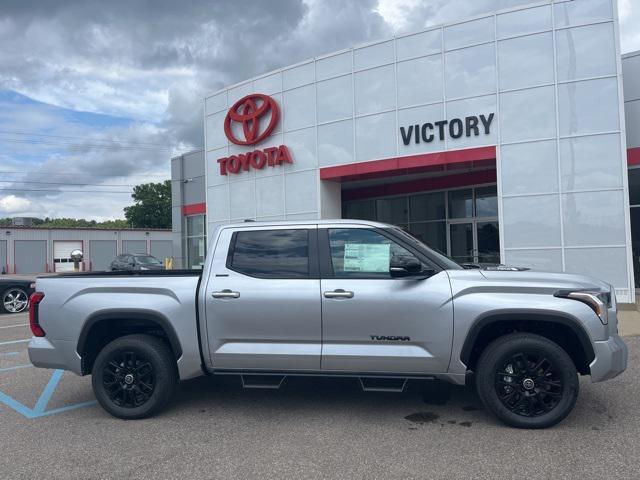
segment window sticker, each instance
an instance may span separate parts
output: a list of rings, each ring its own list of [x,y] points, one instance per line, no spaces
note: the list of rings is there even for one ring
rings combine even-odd
[[[343,271],[348,272],[388,272],[390,263],[390,244],[345,244],[344,249]]]

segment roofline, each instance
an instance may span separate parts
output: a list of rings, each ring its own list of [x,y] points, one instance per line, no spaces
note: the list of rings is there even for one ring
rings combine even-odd
[[[140,231],[149,232],[172,232],[172,229],[144,228],[109,228],[87,227],[45,227],[23,226],[5,226],[0,228],[0,230],[34,230],[38,231],[57,230],[77,230],[100,231],[111,231],[126,232],[131,231],[136,232]]]
[[[308,219],[310,220],[255,221],[236,222],[219,226],[219,228],[247,228],[256,227],[275,226],[279,227],[286,226],[295,226],[314,225],[318,226],[331,225],[358,225],[377,228],[397,228],[396,226],[380,222],[374,221],[350,219]]]

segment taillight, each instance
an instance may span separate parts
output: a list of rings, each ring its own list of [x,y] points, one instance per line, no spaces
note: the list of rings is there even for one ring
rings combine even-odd
[[[30,327],[32,332],[34,336],[39,337],[44,337],[45,333],[39,324],[38,313],[38,306],[44,297],[44,293],[40,292],[35,292],[30,296],[29,305],[29,317]]]

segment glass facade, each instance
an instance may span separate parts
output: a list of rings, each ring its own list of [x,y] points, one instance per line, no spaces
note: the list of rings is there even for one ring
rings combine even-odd
[[[191,269],[203,269],[206,253],[206,232],[205,228],[206,222],[205,215],[193,215],[186,217],[186,235],[185,239],[187,264],[184,268]]]
[[[407,230],[430,247],[450,256],[460,263],[500,263],[497,190],[495,185],[479,187],[464,188],[391,197],[344,202],[343,207],[343,218],[372,220],[397,225]]]

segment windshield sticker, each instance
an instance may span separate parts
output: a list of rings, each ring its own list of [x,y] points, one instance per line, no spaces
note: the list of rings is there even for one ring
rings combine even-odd
[[[343,271],[348,272],[388,272],[390,263],[390,244],[346,244],[344,247],[344,256]]]

